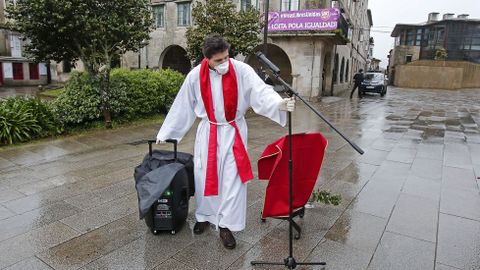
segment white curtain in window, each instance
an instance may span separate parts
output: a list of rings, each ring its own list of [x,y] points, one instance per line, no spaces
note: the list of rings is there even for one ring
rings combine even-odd
[[[10,39],[11,55],[13,57],[22,57],[21,43],[20,38],[18,35],[10,35]]]
[[[281,11],[288,11],[299,10],[299,0],[282,0],[281,5]]]
[[[177,14],[177,24],[180,26],[185,26],[190,24],[190,3],[179,3],[177,6],[178,11]]]
[[[156,28],[159,28],[164,27],[164,5],[157,5],[159,6],[154,6],[153,9],[154,14],[155,18],[155,24]]]

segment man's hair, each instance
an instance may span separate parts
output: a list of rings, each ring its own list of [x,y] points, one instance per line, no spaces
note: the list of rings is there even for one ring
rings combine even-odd
[[[204,42],[203,49],[203,54],[206,58],[210,59],[214,54],[221,53],[229,49],[231,45],[227,43],[221,35],[214,33],[207,36]]]

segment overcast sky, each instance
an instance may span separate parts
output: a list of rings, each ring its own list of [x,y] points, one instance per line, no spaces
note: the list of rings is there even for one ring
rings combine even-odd
[[[387,55],[390,49],[393,48],[393,39],[390,35],[396,23],[419,23],[427,21],[428,13],[433,12],[439,12],[441,17],[445,13],[454,13],[455,17],[459,14],[470,14],[470,18],[480,19],[480,0],[369,0],[369,8],[372,12],[373,24],[371,35],[375,39],[374,57],[381,60],[381,66],[386,67],[388,63]]]

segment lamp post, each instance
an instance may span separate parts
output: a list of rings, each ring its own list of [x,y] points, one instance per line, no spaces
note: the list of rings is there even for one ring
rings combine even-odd
[[[268,27],[269,9],[269,0],[263,0],[265,1],[265,5],[264,14],[265,14],[264,19],[264,36],[263,53],[267,56],[268,56],[267,51],[267,45],[268,31]]]

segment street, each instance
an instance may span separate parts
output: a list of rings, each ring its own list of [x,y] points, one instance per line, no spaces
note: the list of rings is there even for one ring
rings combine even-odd
[[[366,152],[360,156],[340,137],[298,100],[293,121],[293,132],[320,132],[328,138],[329,143],[317,184],[318,188],[341,194],[343,200],[339,206],[317,204],[306,210],[305,217],[298,221],[303,231],[302,238],[294,241],[294,256],[297,261],[325,261],[328,269],[480,269],[480,89],[467,89],[458,91],[390,88],[385,96],[367,95],[362,99],[344,97],[326,97],[312,104]],[[193,235],[195,204],[191,198],[187,224],[176,235],[162,234],[154,237],[143,221],[138,219],[137,197],[132,172],[149,149],[140,141],[154,138],[161,123],[104,131],[0,149],[0,269],[251,269],[250,260],[284,261],[288,254],[288,222],[274,219],[262,223],[260,218],[267,181],[252,180],[248,187],[247,227],[245,231],[234,234],[237,240],[236,250],[225,250],[217,233],[212,227],[201,235]],[[287,130],[263,117],[250,113],[246,116],[249,127],[248,149],[255,175],[257,159],[268,144],[287,134]],[[192,153],[195,130],[195,125],[179,145],[179,150]],[[296,269],[323,269],[303,266]],[[161,145],[160,149],[168,149],[170,145]]]

